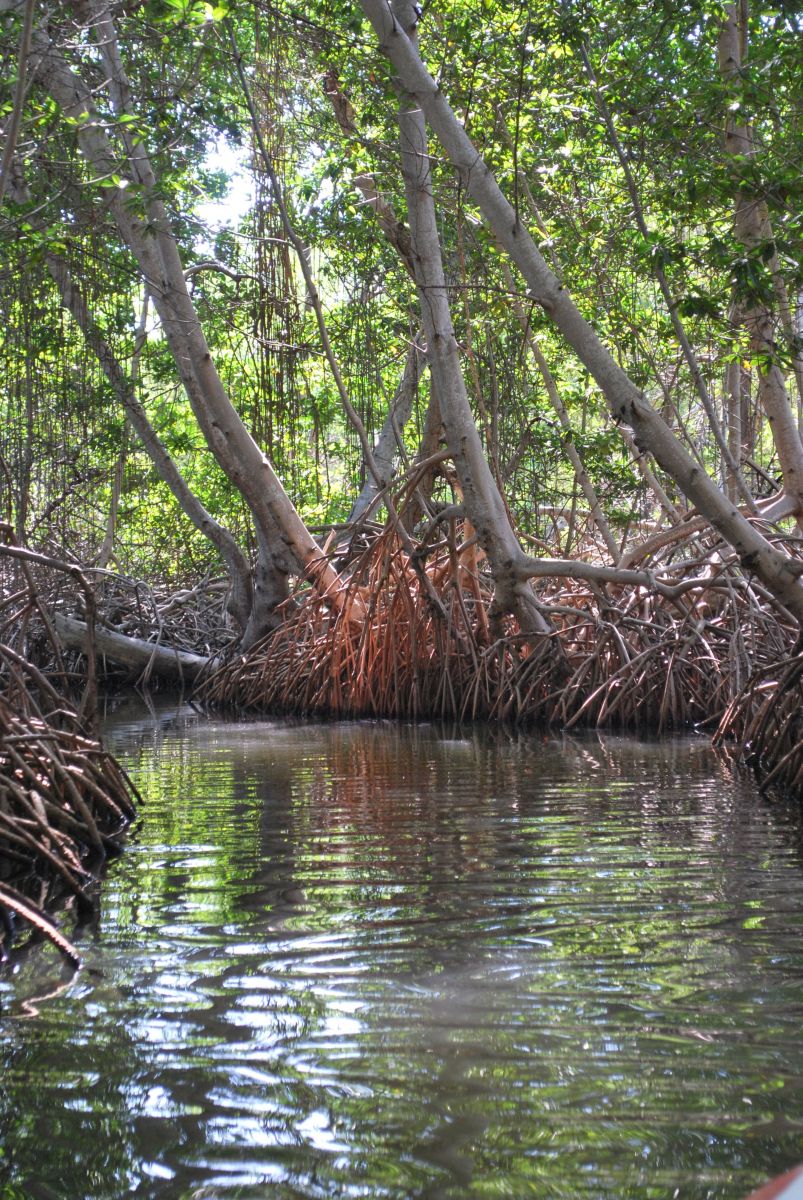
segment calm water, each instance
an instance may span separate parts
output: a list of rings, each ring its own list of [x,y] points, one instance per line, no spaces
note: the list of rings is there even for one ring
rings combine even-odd
[[[211,721],[186,710],[154,722],[130,711],[112,722],[110,739],[140,784],[148,802],[131,847],[104,884],[100,926],[81,935],[86,969],[67,981],[49,949],[30,954],[0,985],[0,1198],[100,1200],[129,1196],[201,1200],[276,1197],[497,1197],[736,1198],[803,1156],[803,876],[799,817],[790,809],[764,804],[747,784],[733,782],[700,740],[652,744],[617,738],[558,739],[378,723],[296,724]]]

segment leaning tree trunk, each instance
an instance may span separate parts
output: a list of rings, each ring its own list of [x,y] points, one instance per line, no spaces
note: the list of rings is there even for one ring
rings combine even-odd
[[[399,117],[402,166],[409,216],[415,275],[431,370],[435,382],[446,442],[453,459],[463,495],[464,508],[487,555],[496,588],[494,608],[497,613],[513,612],[526,633],[548,633],[551,628],[539,609],[531,586],[517,575],[513,566],[523,554],[486,458],[470,406],[451,318],[432,189],[432,177],[424,117],[416,97],[401,91]],[[414,44],[418,9],[411,0],[395,0],[394,12]]]
[[[653,273],[665,302],[667,312],[682,354],[687,364],[693,384],[701,402],[712,434],[733,485],[756,516],[757,512],[753,498],[742,476],[738,457],[734,457],[719,421],[714,403],[704,378],[699,362],[679,313],[678,298],[674,295],[663,267],[655,259]],[[633,171],[614,124],[612,115],[602,91],[599,86],[586,47],[582,46],[580,52],[599,111],[626,182],[637,227],[644,238],[649,238],[650,234]]]
[[[388,413],[373,448],[373,456],[377,476],[366,470],[365,482],[349,514],[347,525],[352,528],[369,512],[376,499],[393,478],[395,463],[399,453],[401,434],[411,416],[421,371],[421,347],[414,340],[409,347],[402,376],[392,399]],[[347,529],[345,536],[350,535]]]
[[[106,188],[109,208],[120,234],[150,286],[154,302],[182,382],[201,431],[228,479],[242,494],[254,518],[259,555],[254,581],[254,602],[243,642],[250,644],[275,624],[275,609],[288,595],[287,577],[292,572],[302,572],[337,603],[339,578],[302,522],[266,456],[255,443],[232,404],[216,368],[188,289],[176,241],[159,191],[157,180],[142,142],[134,140],[123,123],[117,130],[123,155],[115,155],[105,124],[94,111],[90,89],[44,33],[35,34],[36,76],[41,86],[56,100],[66,117],[76,121],[80,148],[100,179],[125,173],[142,197],[142,215],[136,215],[123,188]],[[133,116],[129,84],[121,63],[114,24],[106,3],[94,3],[94,32],[107,74],[116,116]]]
[[[362,170],[353,181],[363,197],[366,209],[373,214],[388,244],[392,246],[409,276],[415,281],[414,253],[409,228],[398,216],[390,200],[381,189],[374,175]],[[326,76],[324,90],[331,102],[338,125],[349,140],[357,139],[359,134],[355,110],[341,87],[336,70],[330,65]],[[433,383],[432,395],[425,419],[415,465],[432,457],[437,452],[441,431],[440,411]],[[403,525],[408,532],[412,531],[427,507],[435,480],[435,468],[428,468],[419,480],[402,516]],[[387,443],[389,451],[395,455],[396,440],[393,413],[401,403],[407,412],[406,400],[402,401],[396,393],[392,409],[378,438],[374,453],[381,470],[383,463],[383,445]],[[349,525],[356,521],[377,488],[369,471],[365,485],[349,517]]]
[[[85,296],[73,278],[67,262],[62,255],[47,250],[45,260],[50,274],[57,286],[62,305],[79,327],[87,346],[95,356],[130,424],[139,438],[159,477],[169,488],[184,514],[217,550],[228,572],[231,590],[227,609],[241,630],[246,630],[252,606],[252,583],[251,570],[247,559],[230,532],[212,517],[191,490],[150,423],[144,408],[135,395],[135,379],[139,371],[139,358],[144,344],[148,291],[146,297],[136,343],[131,376],[127,375],[111,347],[104,337],[89,307]],[[31,201],[21,165],[17,159],[10,194],[15,203],[26,204]],[[119,499],[115,491],[104,547],[113,537],[112,515]],[[42,217],[34,218],[43,230],[46,223]],[[119,485],[116,470],[113,486],[116,490]],[[118,468],[125,458],[121,452]],[[100,565],[105,566],[102,550]]]
[[[231,589],[227,609],[242,631],[247,627],[252,601],[251,571],[248,561],[231,533],[210,514],[191,490],[153,428],[142,405],[136,397],[132,384],[95,322],[63,259],[48,253],[47,260],[49,269],[59,288],[63,304],[80,327],[87,345],[94,353],[130,423],[139,438],[159,477],[169,488],[185,515],[217,550],[228,572]]]
[[[736,552],[745,571],[755,573],[771,593],[799,622],[803,622],[803,590],[799,577],[799,565],[774,548],[719,490],[709,476],[695,463],[685,448],[611,355],[591,325],[584,319],[568,292],[552,272],[447,101],[441,89],[423,64],[416,48],[383,0],[361,0],[362,8],[377,33],[381,50],[390,60],[405,90],[422,110],[459,173],[465,188],[481,209],[490,228],[521,271],[536,302],[544,309],[595,379],[607,401],[614,421],[628,425],[634,432],[637,444],[649,453]]]

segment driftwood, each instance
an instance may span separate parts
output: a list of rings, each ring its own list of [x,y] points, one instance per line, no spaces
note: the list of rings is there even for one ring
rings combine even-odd
[[[194,681],[210,661],[208,657],[157,644],[104,629],[95,627],[93,642],[96,655],[103,655],[120,664],[176,681]],[[65,648],[88,651],[87,625],[80,620],[57,614],[54,619],[56,631]]]

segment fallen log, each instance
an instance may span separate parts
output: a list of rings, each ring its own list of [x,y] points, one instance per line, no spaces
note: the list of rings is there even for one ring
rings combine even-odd
[[[207,657],[95,627],[93,641],[96,654],[105,656],[120,664],[176,681],[190,682],[195,680],[211,660]],[[78,619],[56,614],[54,622],[58,636],[65,648],[79,650],[85,653],[88,648],[88,634],[87,625]]]

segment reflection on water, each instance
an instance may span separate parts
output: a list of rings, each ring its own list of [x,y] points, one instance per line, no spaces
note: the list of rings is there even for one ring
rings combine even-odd
[[[95,1200],[129,1196],[195,1200],[278,1197],[717,1197],[735,1199],[803,1155],[803,875],[797,817],[726,777],[702,740],[644,743],[618,738],[567,739],[379,723],[299,724],[211,721],[186,709],[172,718],[122,715],[109,728],[112,745],[131,769],[148,802],[133,844],[104,884],[101,925],[82,934],[86,970],[60,991],[57,961],[47,950],[31,955],[0,986],[0,1197]]]

